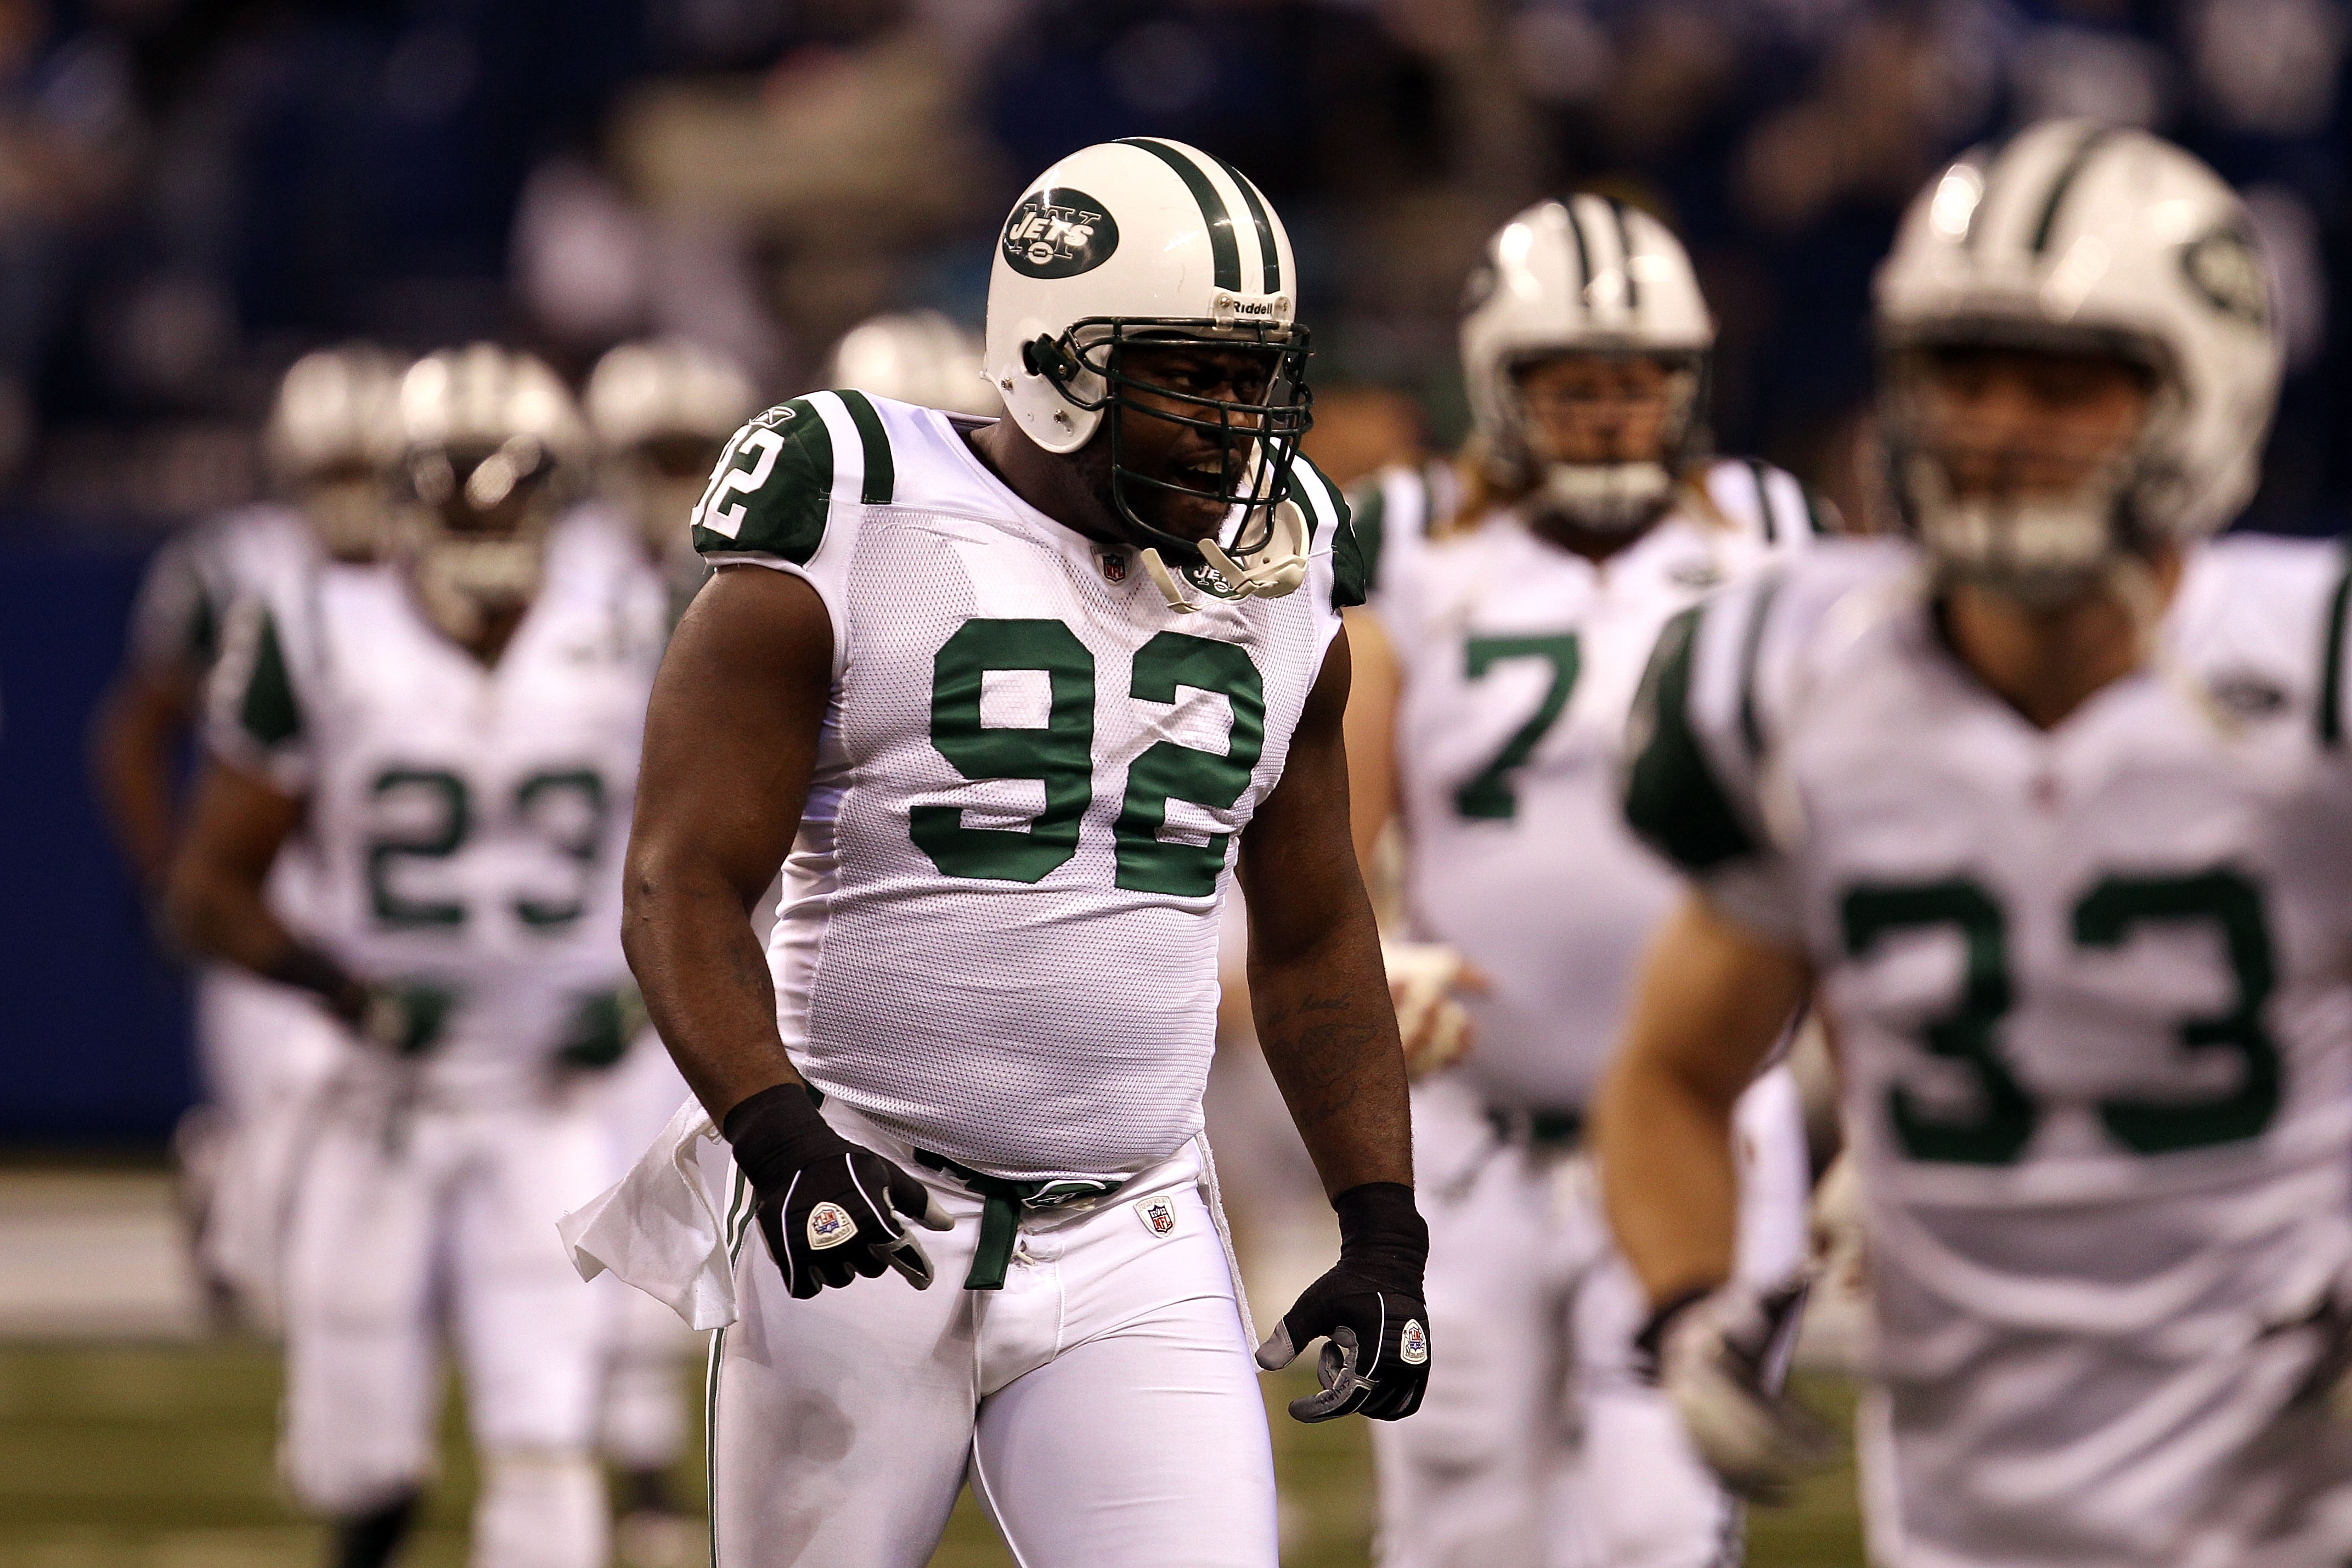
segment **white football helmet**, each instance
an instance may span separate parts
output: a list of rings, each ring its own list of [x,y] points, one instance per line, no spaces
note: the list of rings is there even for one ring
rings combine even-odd
[[[398,510],[394,536],[395,552],[410,573],[426,613],[453,638],[470,642],[494,611],[529,602],[540,585],[549,526],[573,492],[587,466],[588,438],[571,395],[551,369],[534,356],[486,342],[435,353],[412,366],[402,381],[399,400],[408,502]]]
[[[1906,523],[1942,566],[2038,602],[2063,601],[2101,575],[2139,540],[2206,536],[2225,527],[2252,496],[2282,372],[2265,270],[2245,209],[2232,190],[2197,158],[2151,135],[2076,121],[2032,125],[1999,148],[1977,148],[1948,167],[1915,199],[1874,286],[1882,364],[1880,405],[1895,492]],[[2143,367],[2157,388],[2147,418],[2131,447],[2071,496],[1959,497],[1926,430],[1920,395],[1933,350],[1972,345],[2111,353]]]
[[[1498,484],[1538,490],[1543,506],[1596,531],[1626,532],[1643,526],[1670,505],[1675,485],[1708,441],[1703,401],[1715,328],[1687,255],[1672,232],[1655,217],[1614,199],[1586,194],[1537,204],[1517,215],[1493,237],[1467,289],[1460,336],[1465,378],[1473,416]],[[1570,354],[1652,357],[1670,365],[1672,408],[1656,458],[1622,463],[1570,463],[1553,457],[1520,392],[1518,373],[1531,363]]]
[[[845,333],[831,353],[820,385],[830,388],[852,388],[909,404],[976,416],[995,417],[1003,414],[1003,404],[982,367],[982,345],[978,338],[940,312],[928,310],[873,316]]]
[[[397,404],[402,362],[375,344],[355,342],[311,353],[296,361],[282,378],[261,437],[264,456],[274,487],[297,503],[324,548],[338,560],[364,560],[378,550],[386,516],[386,479],[401,455],[401,437]]]
[[[683,339],[658,339],[618,344],[600,358],[584,388],[584,410],[599,448],[599,479],[608,498],[630,517],[650,549],[659,553],[688,549],[688,520],[724,445],[757,407],[757,392],[748,374],[731,359]]]
[[[1124,458],[1118,418],[1110,419],[1110,504],[1129,541],[1144,548],[1147,570],[1174,560],[1203,591],[1225,597],[1290,591],[1304,529],[1285,494],[1299,438],[1310,424],[1307,331],[1295,321],[1296,265],[1285,228],[1259,190],[1230,165],[1176,141],[1139,137],[1087,147],[1053,164],[1015,205],[1000,233],[989,293],[984,364],[1011,416],[1041,448],[1062,455],[1085,447],[1115,407],[1213,433],[1220,451],[1216,474],[1196,486],[1136,471]],[[1215,398],[1159,386],[1130,373],[1125,351],[1140,342],[1247,349],[1262,361],[1265,390],[1252,402]],[[1228,510],[1215,540],[1198,541],[1150,525],[1132,503],[1150,489],[1219,502]],[[1134,389],[1191,411],[1174,415],[1130,401]]]

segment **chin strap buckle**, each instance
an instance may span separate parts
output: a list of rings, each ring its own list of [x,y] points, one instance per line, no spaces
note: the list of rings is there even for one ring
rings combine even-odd
[[[1303,511],[1295,501],[1285,499],[1273,506],[1266,544],[1241,558],[1231,555],[1213,539],[1202,540],[1199,546],[1206,566],[1187,574],[1193,584],[1208,596],[1233,602],[1260,597],[1285,597],[1304,584],[1307,570],[1307,531]],[[1146,548],[1139,552],[1140,563],[1173,613],[1192,615],[1200,611],[1156,549]]]

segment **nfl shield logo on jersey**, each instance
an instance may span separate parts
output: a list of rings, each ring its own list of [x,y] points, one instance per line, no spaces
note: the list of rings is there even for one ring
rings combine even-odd
[[[808,1243],[813,1250],[827,1249],[848,1242],[855,1236],[856,1225],[851,1214],[839,1205],[828,1201],[818,1204],[809,1213],[806,1223]]]
[[[1106,582],[1114,584],[1125,583],[1129,574],[1128,559],[1124,552],[1113,551],[1101,551],[1097,555],[1099,568]]]
[[[1173,1233],[1176,1227],[1177,1218],[1172,1203],[1169,1198],[1162,1196],[1145,1199],[1135,1205],[1136,1210],[1147,1228],[1156,1237],[1165,1237]]]
[[[1409,1319],[1403,1328],[1399,1351],[1400,1359],[1407,1364],[1418,1365],[1428,1360],[1428,1343],[1425,1330],[1417,1319]]]

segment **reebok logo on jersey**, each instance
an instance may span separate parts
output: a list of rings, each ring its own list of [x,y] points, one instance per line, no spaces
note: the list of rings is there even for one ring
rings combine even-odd
[[[1402,1331],[1400,1342],[1399,1356],[1403,1363],[1413,1365],[1423,1363],[1428,1360],[1428,1342],[1424,1328],[1417,1319],[1409,1319]]]
[[[1177,1215],[1171,1200],[1164,1196],[1139,1200],[1134,1206],[1144,1226],[1156,1237],[1165,1237],[1172,1234],[1177,1226]]]
[[[1106,262],[1117,247],[1119,234],[1105,205],[1080,191],[1040,188],[1017,202],[1003,233],[1001,248],[1006,263],[1015,271],[1034,279],[1061,279],[1083,274]]]
[[[838,1204],[828,1201],[820,1203],[809,1212],[806,1222],[807,1241],[813,1250],[824,1250],[847,1243],[856,1235],[856,1224],[849,1213]]]

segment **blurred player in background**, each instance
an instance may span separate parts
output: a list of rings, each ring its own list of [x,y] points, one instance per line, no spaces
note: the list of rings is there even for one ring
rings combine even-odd
[[[619,853],[633,793],[644,705],[663,624],[658,592],[632,541],[593,519],[561,516],[589,455],[572,397],[537,360],[480,343],[432,355],[407,372],[399,394],[407,500],[396,510],[386,564],[326,564],[232,621],[215,684],[211,765],[173,880],[173,907],[196,945],[220,958],[306,992],[345,1027],[336,1080],[301,1174],[288,1268],[289,1382],[283,1468],[299,1501],[340,1521],[334,1560],[344,1568],[374,1568],[396,1549],[431,1472],[443,1339],[461,1361],[484,1480],[473,1533],[478,1568],[594,1568],[605,1556],[606,1509],[593,1453],[607,1298],[578,1288],[551,1223],[609,1177],[604,1068],[619,1058],[640,1016],[618,948]],[[262,896],[272,865],[299,833],[316,859],[310,934],[289,931]]]
[[[583,409],[597,447],[597,489],[664,583],[672,625],[707,574],[690,540],[691,513],[729,437],[757,405],[752,382],[732,359],[683,339],[656,339],[618,344],[600,358],[584,388]],[[594,1287],[611,1295],[612,1349],[603,1394],[602,1447],[619,1474],[615,1555],[635,1568],[668,1568],[701,1550],[702,1525],[686,1519],[667,1477],[685,1449],[688,1400],[684,1370],[699,1343],[660,1302],[614,1282]],[[608,1078],[611,1176],[617,1177],[656,1136],[688,1092],[658,1037],[647,1026]]]
[[[920,310],[875,315],[846,332],[831,353],[821,385],[835,388],[851,387],[877,395],[953,414],[992,418],[1003,413],[1003,399],[982,368],[982,344],[975,335],[937,310]]]
[[[1705,1568],[1737,1551],[1738,1515],[1661,1397],[1634,1373],[1641,1291],[1610,1242],[1583,1142],[1588,1100],[1619,1031],[1643,942],[1674,904],[1675,876],[1622,827],[1616,783],[1626,712],[1657,629],[1714,587],[1809,544],[1818,518],[1796,480],[1759,462],[1710,458],[1704,397],[1714,326],[1681,245],[1657,219],[1616,201],[1585,194],[1529,207],[1495,235],[1469,290],[1461,349],[1476,430],[1462,485],[1446,465],[1391,468],[1363,490],[1355,515],[1373,563],[1373,598],[1358,616],[1350,762],[1361,856],[1393,814],[1402,832],[1407,943],[1390,948],[1408,1057],[1424,1073],[1414,1096],[1416,1158],[1433,1234],[1427,1301],[1446,1355],[1418,1420],[1377,1431],[1381,1560],[1399,1568]],[[1785,1284],[1801,1263],[1807,1168],[1793,1084],[1774,1070],[1743,1101],[1741,1278]],[[1462,975],[1460,1005],[1439,993]]]
[[[1786,1475],[1810,1448],[1803,1420],[1757,1379],[1771,1313],[1733,1273],[1732,1105],[1792,1005],[1816,994],[1836,1041],[1876,1313],[1875,1385],[1862,1426],[1874,1559],[1908,1568],[2322,1568],[2352,1555],[2352,1435],[2329,1416],[2325,1384],[2341,1368],[2352,1277],[2352,769],[2346,560],[2331,546],[2249,537],[2208,543],[2250,498],[2280,374],[2264,268],[2239,198],[2197,159],[2144,133],[2053,121],[1961,159],[1920,194],[1877,280],[1882,419],[1908,538],[1832,543],[1679,619],[1662,638],[1635,714],[1628,816],[1696,881],[1652,952],[1627,1044],[1603,1095],[1602,1170],[1616,1229],[1649,1294],[1664,1383],[1710,1455],[1733,1472]]]
[[[166,544],[150,567],[134,609],[123,670],[101,708],[94,740],[96,784],[125,854],[149,900],[160,910],[178,829],[175,804],[184,745],[194,731],[224,626],[236,603],[299,579],[320,558],[364,563],[380,548],[389,468],[396,457],[398,360],[370,344],[352,344],[305,355],[283,377],[263,432],[263,453],[277,499],[204,522]],[[315,1087],[325,1055],[312,1010],[298,994],[227,964],[204,963],[196,978],[195,1021],[203,1103],[186,1114],[173,1141],[200,1271],[216,1312],[253,1328],[274,1329],[278,1319],[277,1244],[285,1198],[283,1177],[300,1120],[288,1113]],[[269,900],[284,919],[299,925],[305,868],[299,855],[285,856],[272,878]]]

